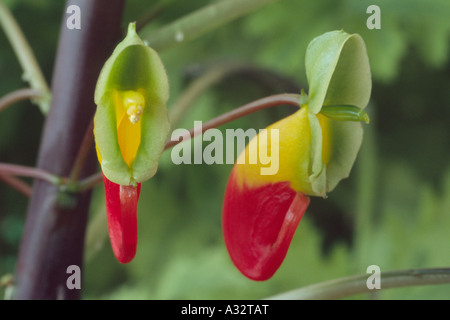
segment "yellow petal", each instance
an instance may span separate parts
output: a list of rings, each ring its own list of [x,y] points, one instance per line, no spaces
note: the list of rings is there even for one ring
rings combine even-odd
[[[298,178],[300,171],[308,172],[309,161],[299,161],[299,159],[309,159],[310,149],[310,131],[308,119],[307,108],[303,108],[297,112],[271,125],[261,132],[251,140],[246,149],[241,155],[237,162],[246,164],[238,165],[239,177],[254,186],[283,181],[295,182],[296,186],[292,188],[297,189],[303,184]],[[261,170],[262,165],[259,158],[256,164],[250,164],[250,153],[256,150],[261,154],[271,154],[276,148],[278,149],[278,171],[275,175],[261,175]],[[271,139],[271,130],[278,130],[278,142]],[[277,160],[274,156],[273,161]]]
[[[242,152],[237,161],[236,167],[238,179],[238,185],[242,186],[244,181],[249,185],[256,187],[268,184],[286,181],[291,182],[291,188],[298,192],[310,195],[314,194],[312,188],[310,179],[311,163],[311,133],[307,107],[304,107],[295,113],[271,125],[262,131],[250,141],[244,152]],[[331,151],[330,120],[322,115],[318,114],[317,116],[322,129],[322,161],[325,165],[329,162],[331,155]],[[271,156],[272,161],[279,161],[276,164],[272,163],[270,165],[279,169],[274,175],[265,175],[261,174],[261,169],[269,165],[261,163],[260,154]],[[278,140],[271,139],[272,130],[278,130]],[[257,162],[252,164],[252,160],[256,154]],[[279,157],[274,157],[277,153]]]

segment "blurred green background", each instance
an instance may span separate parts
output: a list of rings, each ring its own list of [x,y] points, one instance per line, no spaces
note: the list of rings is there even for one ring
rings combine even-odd
[[[254,282],[241,275],[228,258],[221,232],[221,202],[232,165],[173,165],[168,151],[163,155],[157,175],[143,184],[138,212],[139,239],[137,256],[132,263],[123,266],[114,259],[107,236],[102,185],[95,189],[86,244],[86,258],[82,287],[85,299],[259,299],[325,280],[364,273],[369,265],[379,265],[382,271],[416,268],[449,267],[450,263],[450,71],[449,53],[450,37],[450,0],[401,0],[379,1],[353,0],[281,0],[195,39],[160,53],[171,82],[170,109],[190,84],[210,70],[226,63],[236,62],[249,67],[230,75],[201,94],[184,116],[180,127],[191,128],[194,120],[206,120],[248,102],[270,94],[288,92],[299,93],[306,85],[304,56],[308,43],[315,37],[325,32],[338,29],[361,34],[367,45],[374,81],[371,102],[367,110],[371,118],[371,125],[366,125],[363,145],[350,178],[342,182],[326,199],[314,198],[297,231],[285,261],[273,278],[265,282]],[[64,10],[64,1],[9,0],[4,2],[10,7],[24,31],[49,82],[51,78],[60,25]],[[35,165],[44,118],[36,106],[23,101],[0,113],[0,162]],[[27,206],[27,198],[0,182],[0,276],[14,272]],[[27,85],[21,80],[22,71],[4,33],[0,31],[0,96]],[[173,1],[157,1],[157,14],[145,31],[156,32],[159,27],[215,1]],[[377,291],[372,297],[383,299],[450,299],[450,285],[439,285]],[[259,112],[221,128],[262,128],[293,111],[290,107],[283,106]],[[152,1],[128,0],[123,25],[138,19],[151,8]],[[366,7],[375,3],[381,7],[381,30],[368,30]]]

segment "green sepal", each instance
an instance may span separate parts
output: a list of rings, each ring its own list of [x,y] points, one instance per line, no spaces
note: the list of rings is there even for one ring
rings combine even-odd
[[[333,190],[341,180],[348,177],[356,159],[359,150],[362,143],[363,131],[361,123],[352,121],[347,121],[328,119],[328,130],[323,130],[316,114],[308,113],[308,118],[311,134],[308,176],[309,186],[304,185],[303,193],[314,196],[326,197],[327,193]],[[328,163],[322,162],[323,146],[323,140],[325,133],[330,140],[330,159]]]
[[[307,49],[306,56],[306,70],[309,86],[308,96],[302,93],[301,105],[307,105],[311,137],[308,179],[310,184],[305,192],[309,195],[326,197],[327,193],[333,190],[340,181],[349,176],[362,142],[363,130],[360,121],[369,122],[368,115],[363,110],[369,102],[371,91],[371,77],[369,61],[363,39],[357,34],[351,35],[342,31],[333,31],[324,34],[312,40]],[[328,149],[329,158],[325,164],[322,157],[325,138],[329,140]],[[319,113],[327,118],[321,122],[326,128],[322,127],[318,118]]]
[[[321,126],[318,119],[316,115],[312,113],[308,113],[308,119],[310,127],[311,134],[310,157],[310,163],[309,180],[311,184],[311,194],[319,196],[325,197],[327,192],[327,187],[326,182],[327,172],[326,165],[322,162],[323,142],[323,134]]]
[[[143,42],[139,37],[136,32],[134,23],[130,23],[125,39],[118,44],[111,56],[105,63],[101,71],[96,87],[94,100],[97,105],[97,110],[94,120],[94,132],[97,149],[102,158],[101,165],[104,175],[112,182],[123,185],[133,185],[137,182],[142,182],[152,177],[157,170],[158,162],[165,145],[170,129],[166,106],[169,95],[169,88],[168,79],[163,64],[157,53]],[[114,92],[121,92],[128,90],[140,91],[145,99],[145,107],[141,117],[141,141],[134,161],[129,167],[124,160],[118,142]]]
[[[363,39],[357,34],[349,34],[341,30],[326,33],[312,40],[307,48],[305,61],[306,65],[306,70],[309,86],[309,98],[308,105],[310,112],[317,114],[321,111],[323,105],[352,105],[363,109],[368,103],[370,98],[371,88],[371,78],[370,67],[365,45]]]
[[[363,134],[362,124],[360,122],[342,121],[331,120],[330,123],[331,130],[330,134],[332,138],[331,145],[331,156],[330,161],[327,165],[326,187],[328,192],[332,191],[342,179],[348,178],[355,161],[361,145],[362,144]]]

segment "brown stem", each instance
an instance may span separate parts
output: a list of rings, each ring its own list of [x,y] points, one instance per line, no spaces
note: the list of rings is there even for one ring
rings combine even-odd
[[[52,104],[45,125],[39,152],[37,168],[65,177],[69,176],[85,133],[95,112],[95,105],[93,99],[96,82],[101,68],[117,42],[119,35],[124,0],[68,0],[65,6],[76,5],[81,9],[81,29],[70,30],[66,26],[67,15],[63,15],[52,88]],[[60,188],[42,180],[36,180],[30,202],[16,269],[16,286],[15,299],[77,299],[81,297],[81,290],[68,288],[67,281],[70,274],[66,273],[69,266],[76,265],[82,270],[83,260],[84,238],[90,200],[90,192],[76,194],[62,193]],[[87,159],[81,177],[85,177],[93,173],[96,167],[95,153],[91,152]]]
[[[272,71],[261,68],[248,63],[234,62],[227,62],[217,63],[212,67],[207,70],[187,87],[176,101],[171,105],[169,117],[173,127],[177,126],[189,108],[192,107],[201,94],[216,84],[225,80],[234,77],[240,77],[248,79],[271,92],[275,90],[279,92],[292,92],[297,90],[299,86],[294,81]]]
[[[22,88],[24,89],[19,89],[7,94],[1,98],[0,99],[0,112],[5,110],[6,108],[15,103],[24,100],[39,98],[43,96],[43,94],[39,91],[35,89],[27,88]]]
[[[57,176],[52,174],[45,170],[38,168],[29,167],[20,165],[0,163],[0,174],[7,175],[12,175],[30,177],[42,180],[52,184],[57,185],[63,180]]]
[[[170,140],[166,143],[165,150],[166,150],[187,139],[195,137],[197,134],[204,133],[207,129],[215,128],[227,123],[245,116],[260,110],[280,105],[290,105],[299,106],[299,101],[300,95],[294,94],[279,94],[263,98],[242,106],[233,110],[202,124],[202,130],[197,130],[197,128],[192,128],[186,136],[182,136],[177,140]]]
[[[0,174],[0,180],[1,180],[12,187],[20,192],[27,197],[31,197],[32,191],[32,189],[28,184],[21,180],[13,176],[8,175]]]

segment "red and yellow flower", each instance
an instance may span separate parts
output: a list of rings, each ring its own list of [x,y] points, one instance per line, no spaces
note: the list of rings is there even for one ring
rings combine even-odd
[[[336,31],[327,33],[313,40],[309,45],[306,56],[306,71],[310,86],[309,97],[302,93],[299,111],[269,126],[252,139],[234,165],[227,186],[224,199],[222,224],[225,242],[232,261],[243,274],[252,280],[266,280],[273,276],[282,263],[286,255],[291,241],[301,219],[310,202],[309,196],[324,196],[335,188],[339,181],[348,176],[355,160],[362,141],[362,130],[361,121],[368,122],[368,117],[363,108],[368,104],[371,88],[370,68],[363,40],[359,35],[350,35],[342,31]],[[279,154],[278,171],[273,174],[262,174],[265,165],[261,160],[253,163],[248,159],[256,149],[261,154]],[[277,129],[279,140],[267,138],[273,131]]]
[[[98,159],[102,168],[105,191],[109,234],[114,254],[121,263],[128,263],[135,257],[137,242],[137,204],[140,192],[141,183],[154,175],[169,132],[169,124],[166,106],[169,91],[167,75],[160,59],[155,51],[143,43],[136,33],[135,24],[131,23],[124,40],[118,44],[112,55],[106,62],[100,74],[95,93],[97,108],[94,120],[94,132]]]

